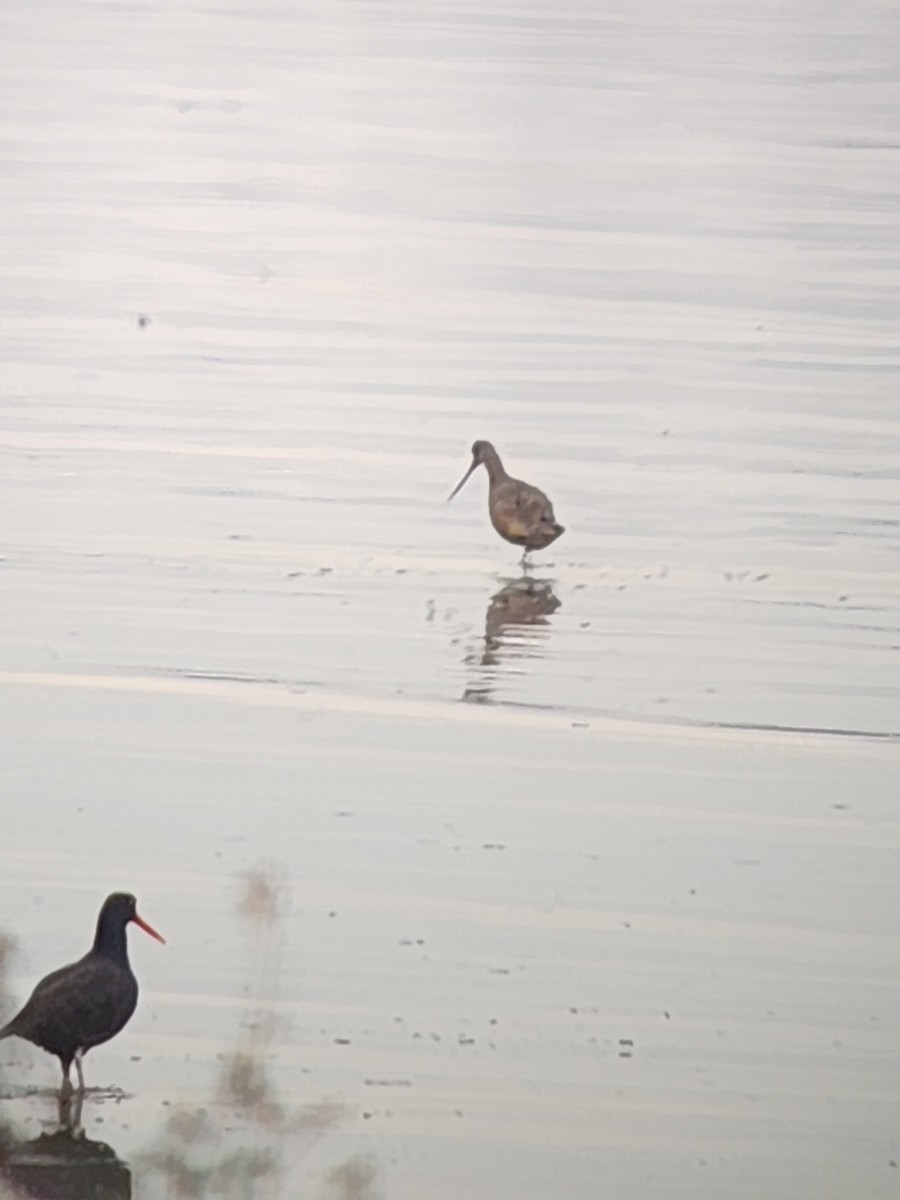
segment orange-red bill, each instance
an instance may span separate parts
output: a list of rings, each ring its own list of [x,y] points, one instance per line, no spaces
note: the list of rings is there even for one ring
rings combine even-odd
[[[149,935],[157,940],[162,944],[166,944],[166,939],[161,935],[146,922],[135,912],[131,920]]]

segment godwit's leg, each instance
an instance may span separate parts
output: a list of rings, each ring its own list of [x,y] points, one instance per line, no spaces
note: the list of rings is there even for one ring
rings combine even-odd
[[[530,568],[531,564],[529,559],[530,549],[526,547],[521,560],[521,565],[524,573],[527,574]]]

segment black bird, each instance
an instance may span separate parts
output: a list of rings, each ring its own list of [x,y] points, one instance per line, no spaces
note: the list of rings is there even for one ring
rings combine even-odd
[[[79,1091],[85,1090],[81,1061],[88,1050],[109,1040],[122,1030],[135,1011],[139,987],[128,961],[126,927],[132,921],[162,944],[166,940],[137,914],[135,896],[125,893],[112,893],[105,901],[100,911],[93,948],[83,958],[48,975],[39,983],[19,1013],[0,1030],[0,1039],[15,1035],[31,1042],[59,1058],[63,1073],[62,1090],[71,1090],[69,1075],[72,1062],[76,1065]]]

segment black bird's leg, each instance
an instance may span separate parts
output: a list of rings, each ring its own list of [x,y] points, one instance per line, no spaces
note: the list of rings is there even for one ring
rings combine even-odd
[[[83,1094],[79,1092],[70,1092],[65,1095],[61,1094],[59,1098],[59,1132],[68,1132],[73,1138],[84,1137],[81,1123],[84,1098]]]
[[[75,1058],[74,1058],[78,1079],[78,1089],[82,1094],[85,1090],[85,1085],[82,1067],[83,1051],[82,1049],[78,1049],[75,1054]]]

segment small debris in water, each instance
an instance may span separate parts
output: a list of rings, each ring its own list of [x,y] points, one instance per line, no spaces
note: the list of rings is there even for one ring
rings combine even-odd
[[[365,1086],[389,1087],[409,1087],[413,1086],[412,1081],[407,1079],[387,1079],[367,1078],[363,1081]]]
[[[282,883],[273,872],[260,868],[245,872],[243,879],[243,893],[239,900],[238,911],[245,918],[271,924],[279,914],[279,910],[283,902]]]
[[[367,1157],[358,1155],[328,1172],[326,1178],[328,1187],[327,1194],[335,1200],[375,1200],[376,1195],[380,1194],[380,1190],[377,1186],[377,1165]]]
[[[137,323],[139,328],[144,329],[150,325],[151,321],[150,317],[142,313],[137,316]]]

